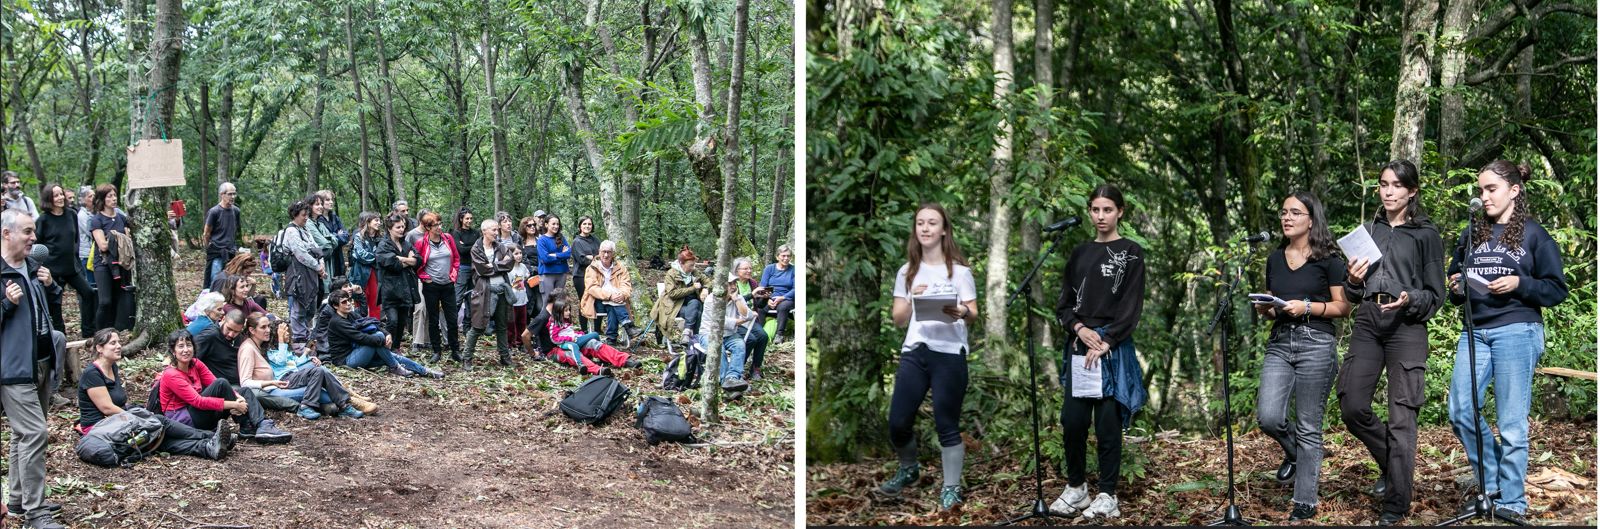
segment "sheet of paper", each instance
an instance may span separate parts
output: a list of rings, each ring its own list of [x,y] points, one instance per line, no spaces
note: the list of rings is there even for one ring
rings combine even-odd
[[[1099,398],[1103,397],[1102,380],[1102,367],[1107,359],[1103,357],[1091,367],[1084,367],[1086,356],[1068,355],[1068,361],[1072,363],[1070,367],[1072,375],[1072,396],[1078,398]]]
[[[1467,284],[1474,290],[1485,295],[1490,294],[1488,286],[1490,281],[1473,271],[1469,270],[1465,275]]]
[[[184,186],[185,181],[182,139],[163,140],[157,139],[146,139],[127,149],[128,163],[127,171],[128,179],[128,189]]]
[[[958,298],[953,294],[948,295],[922,296],[912,298],[915,319],[919,321],[934,321],[946,323],[953,323],[957,320],[943,311],[944,307],[959,304]]]
[[[1352,232],[1339,239],[1338,243],[1349,263],[1361,259],[1365,259],[1374,264],[1381,259],[1383,255],[1365,226],[1358,225]]]
[[[1287,306],[1287,302],[1284,300],[1268,294],[1253,293],[1248,295],[1252,303],[1257,304],[1270,304],[1278,308],[1283,308]]]

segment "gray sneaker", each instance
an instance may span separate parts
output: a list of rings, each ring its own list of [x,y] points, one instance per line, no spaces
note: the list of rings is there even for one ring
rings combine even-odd
[[[916,483],[920,476],[920,466],[902,466],[898,468],[894,476],[875,489],[874,492],[881,496],[888,498],[898,498],[902,491],[906,488]]]
[[[961,486],[957,485],[944,486],[941,490],[940,501],[940,506],[941,510],[949,510],[963,503],[962,490]]]

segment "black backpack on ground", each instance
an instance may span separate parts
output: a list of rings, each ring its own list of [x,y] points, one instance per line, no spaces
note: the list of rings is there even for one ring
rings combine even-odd
[[[104,467],[128,466],[148,456],[157,450],[164,438],[164,427],[151,411],[137,407],[131,407],[123,412],[107,417],[96,423],[89,433],[83,435],[75,445],[75,451],[82,461]]]
[[[698,342],[694,342],[682,353],[669,360],[666,366],[662,381],[662,388],[671,391],[681,391],[698,386],[703,373],[706,354]]]
[[[655,445],[662,441],[685,442],[693,442],[693,434],[691,426],[676,404],[666,398],[659,396],[650,396],[639,403],[636,413],[636,426],[644,431],[646,441],[651,445]]]
[[[570,392],[558,405],[561,412],[580,423],[592,424],[601,421],[622,406],[632,391],[611,376],[595,376],[585,381],[574,391]]]

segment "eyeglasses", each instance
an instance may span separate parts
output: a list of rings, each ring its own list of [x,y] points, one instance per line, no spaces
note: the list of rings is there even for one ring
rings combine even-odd
[[[1295,217],[1308,216],[1310,213],[1294,210],[1279,210],[1279,218]]]

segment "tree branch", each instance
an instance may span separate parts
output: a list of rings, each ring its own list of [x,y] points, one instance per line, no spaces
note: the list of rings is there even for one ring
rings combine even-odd
[[[1472,31],[1467,35],[1467,42],[1476,42],[1493,37],[1508,27],[1518,16],[1517,7],[1513,4],[1509,4],[1490,18],[1482,22]],[[1565,3],[1542,5],[1539,0],[1530,0],[1527,6],[1534,17],[1541,17],[1548,14],[1559,12],[1563,12],[1582,15],[1592,18],[1596,18],[1596,12],[1593,5],[1588,5]]]
[[[1524,49],[1534,44],[1539,39],[1533,32],[1525,34],[1510,48],[1505,51],[1488,66],[1482,70],[1472,74],[1465,79],[1464,85],[1473,86],[1489,81],[1501,75],[1504,68]]]

